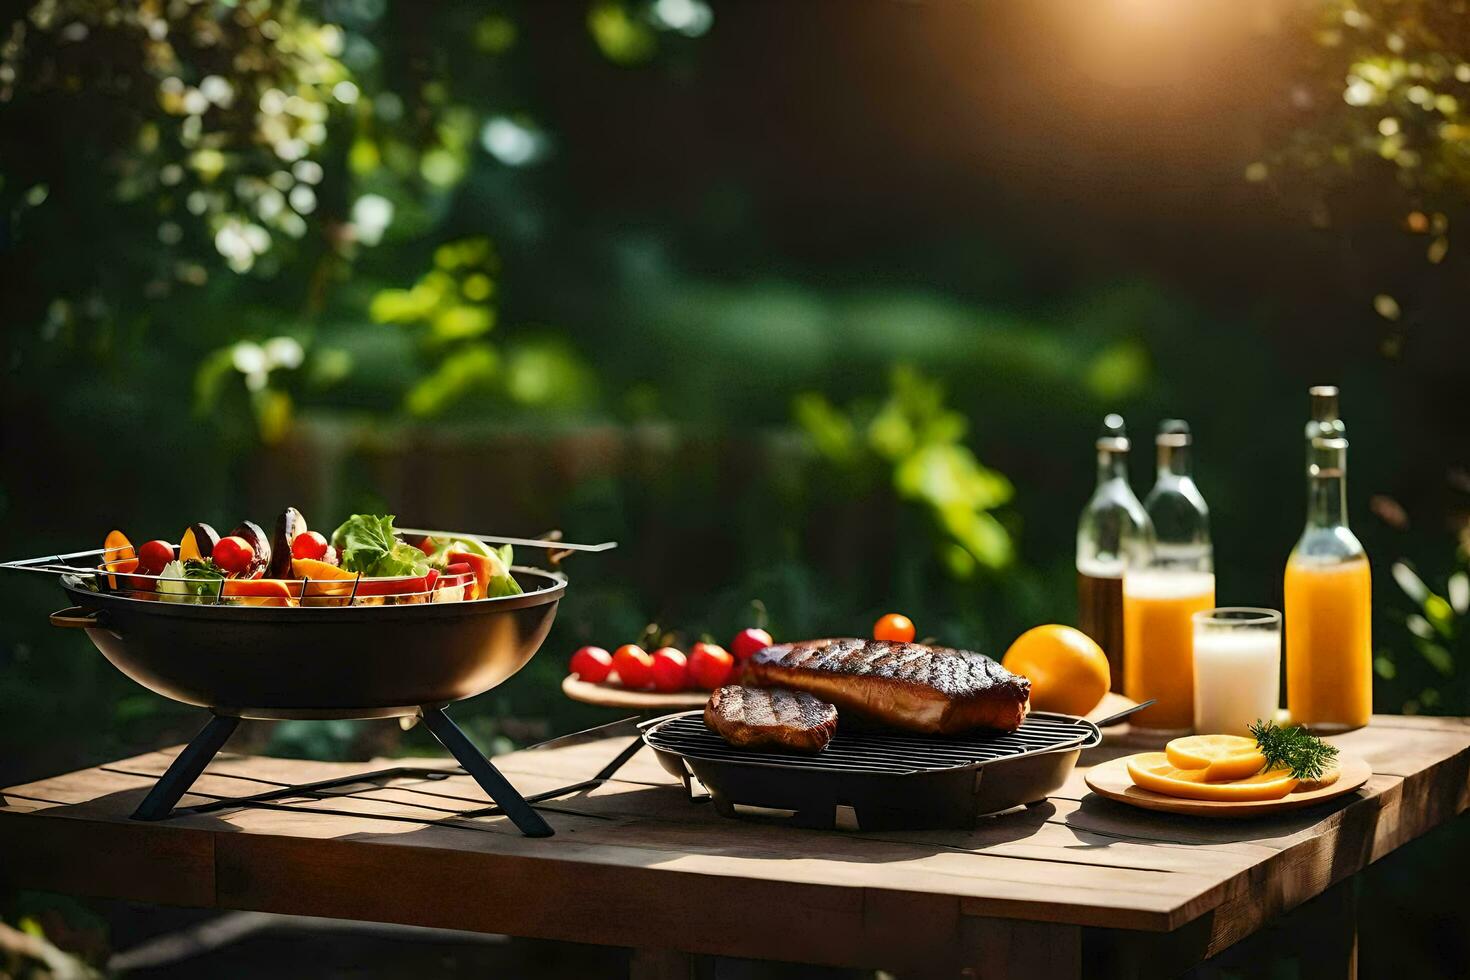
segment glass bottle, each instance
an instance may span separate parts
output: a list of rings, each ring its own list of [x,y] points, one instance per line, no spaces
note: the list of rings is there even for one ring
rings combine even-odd
[[[1124,569],[1131,563],[1145,560],[1151,533],[1148,516],[1129,484],[1127,465],[1130,444],[1122,416],[1110,413],[1104,420],[1097,443],[1097,486],[1083,511],[1078,524],[1076,552],[1079,616],[1079,627],[1102,647],[1109,661],[1112,690],[1121,692],[1124,681],[1122,591]]]
[[[1156,438],[1157,470],[1156,482],[1143,502],[1154,529],[1155,541],[1152,563],[1155,567],[1182,571],[1213,572],[1213,560],[1208,507],[1192,476],[1192,437],[1187,421],[1168,418],[1161,422]]]
[[[1312,421],[1308,424],[1307,511],[1305,528],[1289,558],[1284,576],[1287,708],[1293,722],[1321,732],[1338,732],[1367,725],[1372,712],[1371,570],[1363,547],[1349,528],[1346,507],[1346,430],[1337,413],[1337,388],[1313,388],[1312,393]]]
[[[1310,417],[1305,429],[1306,444],[1309,467],[1312,462],[1313,440],[1319,437],[1335,437],[1346,438],[1345,423],[1339,418],[1339,389],[1335,386],[1315,386],[1309,389],[1310,407]]]
[[[1132,716],[1135,729],[1171,734],[1191,731],[1194,723],[1193,615],[1215,607],[1215,586],[1207,507],[1191,475],[1191,434],[1186,422],[1170,419],[1161,423],[1156,440],[1158,469],[1156,483],[1143,502],[1153,530],[1153,543],[1148,562],[1128,569],[1123,582],[1124,634],[1124,694],[1136,701],[1152,700],[1156,703]]]

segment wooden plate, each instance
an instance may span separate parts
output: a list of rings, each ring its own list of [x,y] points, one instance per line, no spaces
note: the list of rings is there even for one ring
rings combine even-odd
[[[1095,794],[1125,804],[1155,811],[1213,818],[1240,818],[1261,817],[1316,804],[1353,792],[1363,785],[1373,773],[1369,764],[1357,756],[1339,756],[1340,776],[1330,785],[1316,789],[1294,791],[1281,799],[1257,801],[1207,801],[1176,798],[1138,787],[1133,782],[1127,770],[1129,756],[1093,766],[1085,775],[1085,782]]]
[[[709,699],[709,692],[694,691],[664,692],[633,690],[610,684],[585,682],[575,675],[568,674],[562,682],[562,691],[570,699],[584,703],[605,707],[636,711],[672,711],[702,708]]]

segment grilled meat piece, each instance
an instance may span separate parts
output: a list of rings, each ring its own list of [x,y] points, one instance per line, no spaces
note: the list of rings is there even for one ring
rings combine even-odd
[[[812,694],[835,705],[840,712],[883,725],[928,734],[952,734],[979,728],[1014,730],[1019,727],[1028,709],[1030,681],[1008,671],[992,659],[973,652],[914,644],[849,638],[816,640],[772,646],[756,653],[746,664],[743,681],[762,687],[783,687]]]
[[[744,748],[782,748],[811,753],[819,752],[826,747],[836,729],[837,713],[833,706],[807,693],[776,688],[760,688],[729,684],[715,691],[706,705],[704,716],[706,726],[723,737],[731,745]]]

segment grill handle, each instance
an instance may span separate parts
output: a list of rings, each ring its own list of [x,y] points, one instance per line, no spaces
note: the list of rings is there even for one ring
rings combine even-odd
[[[1103,743],[1104,737],[1101,728],[1093,724],[1086,738],[1079,747],[1084,750],[1094,748]]]
[[[1097,728],[1105,728],[1116,724],[1135,713],[1154,704],[1156,699],[1150,699],[1130,706],[1094,723]]]
[[[82,629],[102,628],[99,611],[88,611],[79,606],[72,606],[52,613],[49,618],[51,625],[61,628]]]

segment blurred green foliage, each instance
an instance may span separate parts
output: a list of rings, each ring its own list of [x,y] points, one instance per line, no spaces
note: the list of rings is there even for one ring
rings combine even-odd
[[[893,370],[890,396],[879,405],[858,404],[844,413],[818,392],[799,394],[794,403],[795,420],[810,435],[816,447],[839,469],[860,473],[878,463],[891,470],[891,482],[899,498],[920,504],[927,509],[940,532],[939,554],[954,576],[967,580],[979,569],[1003,571],[1015,558],[1011,535],[992,512],[1010,501],[1014,491],[1004,476],[982,465],[962,441],[969,424],[961,414],[945,408],[943,386],[905,365]]]
[[[1312,31],[1318,54],[1291,90],[1291,112],[1272,152],[1245,167],[1246,180],[1267,185],[1305,210],[1315,226],[1352,232],[1361,227],[1379,234],[1393,226],[1408,234],[1408,248],[1436,267],[1450,256],[1451,228],[1467,218],[1466,189],[1470,187],[1470,24],[1461,5],[1433,0],[1324,0],[1300,7],[1296,29]],[[1413,280],[1396,282],[1381,269],[1375,271],[1373,308],[1386,321],[1397,324],[1405,315],[1404,304],[1418,300]],[[1402,342],[1393,332],[1385,346],[1392,355]],[[1451,275],[1464,275],[1459,265]]]
[[[1408,603],[1407,612],[1397,603],[1389,614],[1403,626],[1408,638],[1407,650],[1397,642],[1383,649],[1375,659],[1376,672],[1395,690],[1402,692],[1405,712],[1459,715],[1470,715],[1470,554],[1463,546],[1457,550],[1457,567],[1444,578],[1441,588],[1431,588],[1407,562],[1394,562],[1391,568],[1392,578]]]

